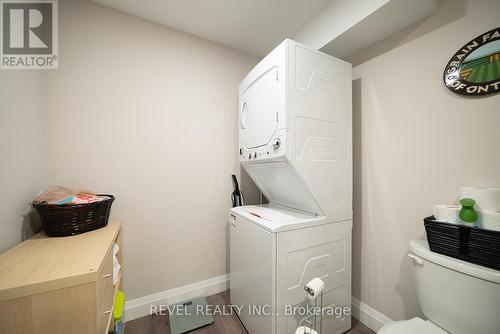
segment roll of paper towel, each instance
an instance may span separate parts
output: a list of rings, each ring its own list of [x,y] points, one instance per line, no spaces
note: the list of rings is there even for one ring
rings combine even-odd
[[[309,299],[314,299],[320,295],[324,288],[324,281],[319,278],[314,278],[305,286],[305,290]]]
[[[460,206],[456,205],[435,205],[434,208],[434,216],[436,221],[452,223],[458,223],[460,222],[459,218]]]
[[[460,199],[467,198],[471,198],[475,200],[476,204],[475,208],[479,211],[488,212],[500,212],[500,188],[485,188],[465,187],[461,187],[460,192]]]
[[[492,230],[500,231],[500,212],[479,212],[479,216],[480,226],[481,227],[485,229]]]

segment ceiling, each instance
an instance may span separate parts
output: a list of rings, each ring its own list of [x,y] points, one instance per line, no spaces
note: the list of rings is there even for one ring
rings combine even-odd
[[[283,40],[294,36],[305,24],[329,5],[332,0],[140,0],[93,0],[94,2],[158,23],[258,56],[264,56]]]

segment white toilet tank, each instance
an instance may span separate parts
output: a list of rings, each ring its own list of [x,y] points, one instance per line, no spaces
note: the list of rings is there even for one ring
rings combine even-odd
[[[500,334],[500,271],[487,268],[441,255],[430,251],[427,241],[410,241],[410,252],[409,256],[413,258],[412,269],[419,301],[424,314],[431,321],[446,331],[453,334]]]

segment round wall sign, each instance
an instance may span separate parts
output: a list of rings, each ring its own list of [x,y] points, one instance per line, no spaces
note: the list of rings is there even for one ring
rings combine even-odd
[[[481,35],[466,44],[451,58],[446,67],[444,73],[444,81],[447,87],[455,93],[467,96],[484,96],[494,94],[500,92],[500,28],[496,28]]]

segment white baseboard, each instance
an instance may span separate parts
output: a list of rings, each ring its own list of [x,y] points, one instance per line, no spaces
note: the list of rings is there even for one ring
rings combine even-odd
[[[150,307],[153,305],[170,305],[201,296],[205,297],[222,292],[228,289],[229,274],[212,278],[180,287],[131,300],[125,302],[125,321],[133,320],[150,314]],[[392,322],[392,320],[356,298],[352,296],[352,316],[357,319],[363,324],[372,330],[376,332],[385,325]]]
[[[385,325],[393,321],[386,316],[354,297],[352,297],[352,316],[357,319],[363,324],[372,330],[377,332]]]
[[[153,305],[171,305],[197,297],[203,296],[205,297],[222,292],[228,289],[228,280],[229,276],[228,274],[212,278],[180,287],[131,300],[125,302],[125,321],[128,321],[142,317],[150,314],[150,307]]]

